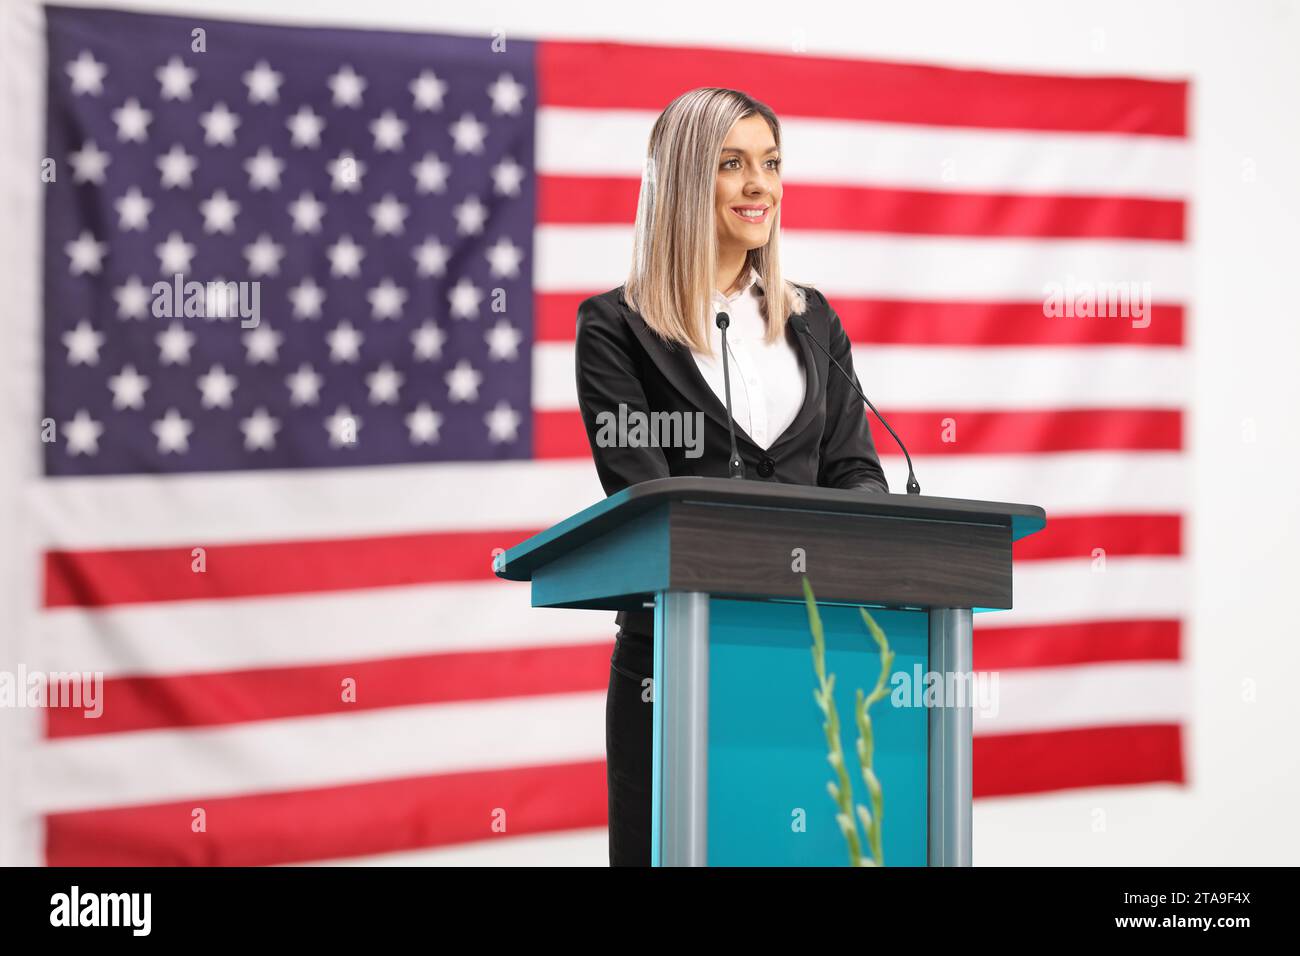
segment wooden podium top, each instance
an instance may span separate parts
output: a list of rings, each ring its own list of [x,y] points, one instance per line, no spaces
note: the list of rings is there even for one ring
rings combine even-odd
[[[621,524],[670,502],[687,502],[703,505],[733,506],[813,513],[887,517],[1010,526],[1012,542],[1042,529],[1047,521],[1043,508],[1032,505],[989,501],[837,489],[741,479],[694,477],[669,477],[635,484],[590,506],[498,555],[493,569],[499,578],[520,581],[529,580],[534,569],[595,539]]]
[[[505,580],[531,581],[533,606],[637,609],[657,591],[671,590],[772,599],[800,598],[802,584],[792,569],[803,565],[819,599],[899,607],[1009,608],[1012,600],[1012,542],[1045,527],[1044,509],[1031,505],[826,488],[724,478],[670,477],[632,485],[496,556],[493,573]]]

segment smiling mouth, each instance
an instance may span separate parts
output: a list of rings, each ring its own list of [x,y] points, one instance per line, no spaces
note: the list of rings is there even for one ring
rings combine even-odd
[[[765,222],[769,215],[771,207],[766,206],[760,207],[730,207],[731,211],[739,218],[744,221],[751,223],[761,223]]]

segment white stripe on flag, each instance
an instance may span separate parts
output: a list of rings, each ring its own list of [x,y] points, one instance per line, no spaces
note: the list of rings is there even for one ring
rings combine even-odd
[[[988,626],[1005,627],[1074,621],[1181,618],[1187,606],[1188,590],[1188,563],[1184,557],[1129,556],[1107,558],[1103,570],[1098,570],[1091,558],[1020,561],[1013,568],[1013,609],[978,616],[981,623],[988,621]]]
[[[1149,283],[1151,301],[1165,303],[1186,302],[1192,291],[1188,249],[1183,243],[1142,240],[1103,240],[939,237],[802,230],[782,230],[782,256],[787,279],[816,286],[833,303],[836,295],[963,301],[1039,301],[1055,283],[1067,288],[1087,283]],[[633,227],[622,225],[542,225],[536,230],[534,281],[539,292],[604,291],[611,288],[610,276],[623,276],[632,250]]]
[[[28,508],[50,547],[81,548],[211,544],[485,529],[507,531],[541,529],[604,498],[591,462],[585,458],[549,462],[460,465],[425,465],[254,473],[64,479],[31,489]],[[926,495],[1038,504],[1052,514],[1171,512],[1185,510],[1187,498],[1185,457],[1182,452],[1074,452],[1050,454],[919,456],[913,458]],[[901,491],[907,470],[900,457],[884,462],[892,487]]]
[[[925,494],[979,500],[1036,504],[1045,509],[1049,523],[1053,517],[1096,514],[1173,513],[1185,511],[1190,501],[1185,453],[1174,452],[1074,452],[1053,454],[913,456],[915,469]],[[882,464],[893,490],[900,493],[905,487],[907,472],[902,456],[894,456]]]
[[[485,581],[450,585],[417,586],[267,597],[118,606],[104,609],[59,608],[39,616],[29,666],[36,669],[103,672],[105,676],[192,673],[320,664],[454,652],[467,653],[574,644],[586,642],[611,644],[616,630],[613,611],[532,608],[526,582]]]
[[[613,611],[531,609],[527,584],[487,581],[480,583],[116,607],[102,610],[60,609],[42,614],[30,667],[50,671],[102,671],[106,676],[193,673],[316,664],[428,654],[545,647],[580,643],[611,644],[615,628]],[[1058,559],[1017,563],[1014,572],[1014,610],[977,615],[977,625],[992,627],[1099,620],[1175,618],[1182,614],[1186,561],[1178,557],[1121,557],[1109,559],[1104,573],[1095,572],[1089,559]]]
[[[239,793],[313,788],[411,775],[604,759],[603,692],[398,708],[344,715],[274,720],[211,729],[150,731],[57,740],[38,747],[27,779],[42,781],[39,790],[29,784],[26,797],[32,811],[47,812],[217,797]],[[998,717],[977,719],[976,732],[980,735],[1133,723],[1180,722],[1189,714],[1186,665],[1169,662],[1146,662],[999,672]],[[97,781],[93,793],[86,791],[85,780]],[[214,752],[228,755],[222,762],[209,759]]]
[[[32,812],[52,812],[283,790],[304,789],[408,776],[605,759],[604,721],[605,691],[417,706],[263,721],[206,729],[154,730],[53,740],[36,747],[19,773],[27,783],[25,802]]]
[[[964,408],[984,410],[1106,408],[1179,408],[1187,404],[1188,359],[1184,349],[1173,347],[1090,347],[964,348],[873,346],[853,349],[854,368],[877,408],[896,410]],[[571,343],[540,343],[533,348],[533,401],[540,411],[577,408],[574,349]]]
[[[52,546],[87,548],[145,546],[157,544],[263,541],[451,531],[540,529],[605,497],[591,461],[453,463],[160,476],[149,475],[62,479],[31,488],[27,505]]]
[[[1076,665],[1064,667],[1000,670],[994,701],[996,712],[986,716],[977,700],[973,732],[978,736],[1089,727],[1183,722],[1192,714],[1190,671],[1184,662],[1158,661]]]
[[[947,128],[788,116],[782,118],[783,175],[787,182],[904,188],[921,190],[1141,197],[1176,199],[1192,195],[1192,150],[1188,140],[1156,136]],[[544,107],[538,112],[536,162],[542,174],[640,177],[646,146],[656,115],[652,112]]]

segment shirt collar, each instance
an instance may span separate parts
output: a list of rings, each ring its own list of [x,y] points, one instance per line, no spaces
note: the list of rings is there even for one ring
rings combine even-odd
[[[751,266],[746,279],[741,288],[730,296],[725,296],[720,291],[714,290],[714,298],[730,303],[735,301],[748,292],[756,296],[763,295],[763,284],[756,269]]]

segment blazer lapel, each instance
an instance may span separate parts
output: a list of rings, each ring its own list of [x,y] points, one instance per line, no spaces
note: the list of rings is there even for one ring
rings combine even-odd
[[[775,448],[801,432],[815,415],[818,409],[819,397],[824,392],[823,377],[827,372],[829,365],[823,366],[819,365],[822,355],[813,349],[806,336],[798,334],[787,323],[786,332],[787,336],[793,336],[802,356],[806,380],[803,403],[796,417],[771,445],[769,450]]]
[[[687,347],[675,344],[669,345],[647,326],[642,316],[628,305],[620,288],[619,299],[635,335],[660,372],[669,383],[695,406],[723,427],[727,426],[726,409],[700,373]],[[738,438],[744,433],[738,422],[735,426]],[[746,440],[753,441],[745,434]]]
[[[674,343],[671,347],[646,325],[642,316],[629,306],[620,287],[618,297],[635,335],[662,375],[689,401],[724,428],[727,424],[726,408],[701,374],[688,348]],[[823,371],[818,368],[816,355],[804,336],[799,335],[787,326],[787,335],[793,335],[801,352],[806,376],[806,383],[803,402],[795,419],[773,443],[772,448],[798,433],[815,413]],[[743,439],[756,448],[762,450],[743,429],[737,421],[735,427],[738,441]]]

